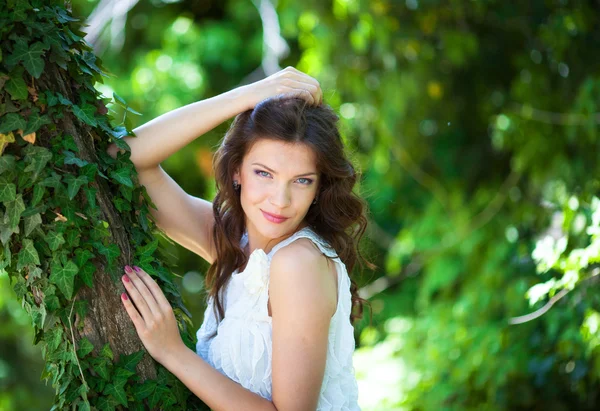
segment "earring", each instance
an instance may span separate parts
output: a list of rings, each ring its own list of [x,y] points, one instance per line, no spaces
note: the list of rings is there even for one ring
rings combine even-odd
[[[316,197],[312,203],[313,205],[317,203],[317,199]]]
[[[233,182],[233,186],[234,190],[238,190],[240,187],[240,186],[237,180],[234,180]]]

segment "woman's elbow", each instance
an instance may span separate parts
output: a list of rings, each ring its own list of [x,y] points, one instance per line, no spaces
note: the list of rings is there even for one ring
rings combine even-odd
[[[115,143],[110,143],[106,151],[112,157],[116,159],[117,155],[117,153],[119,150]],[[123,151],[125,150],[121,150],[121,153],[125,152]]]

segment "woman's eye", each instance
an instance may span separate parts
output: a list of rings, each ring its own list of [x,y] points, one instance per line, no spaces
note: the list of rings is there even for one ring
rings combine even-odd
[[[268,172],[261,170],[255,170],[255,174],[265,177],[268,177],[270,174]]]
[[[302,180],[305,181],[300,183],[304,185],[308,185],[312,184],[312,182],[313,180],[306,178],[301,178],[297,180],[300,181]]]

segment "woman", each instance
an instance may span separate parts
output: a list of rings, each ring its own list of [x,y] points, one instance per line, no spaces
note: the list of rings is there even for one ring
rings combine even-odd
[[[357,175],[345,156],[335,113],[322,103],[322,93],[317,80],[293,68],[289,67],[263,80],[167,113],[135,129],[136,138],[127,138],[139,178],[158,210],[152,210],[158,226],[171,238],[212,263],[207,275],[208,302],[195,353],[187,348],[181,340],[171,307],[155,281],[141,269],[126,267],[123,281],[128,293],[122,296],[123,303],[144,345],[150,354],[214,410],[357,410],[358,391],[352,364],[354,346],[352,305],[357,304],[361,316],[363,302],[348,275],[359,255],[357,245],[366,227],[363,203],[352,191]],[[237,114],[216,154],[214,164],[217,193],[213,203],[186,194],[159,166],[162,161],[197,137]],[[113,144],[108,151],[116,156],[116,148]]]

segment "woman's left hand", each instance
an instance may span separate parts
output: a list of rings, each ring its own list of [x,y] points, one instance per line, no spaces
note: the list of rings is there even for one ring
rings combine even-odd
[[[126,265],[125,270],[126,274],[122,277],[122,281],[128,293],[122,294],[121,298],[125,306],[126,311],[133,322],[140,339],[150,355],[157,361],[162,364],[173,354],[185,346],[180,335],[173,309],[158,285],[148,274],[138,267],[132,268]]]

